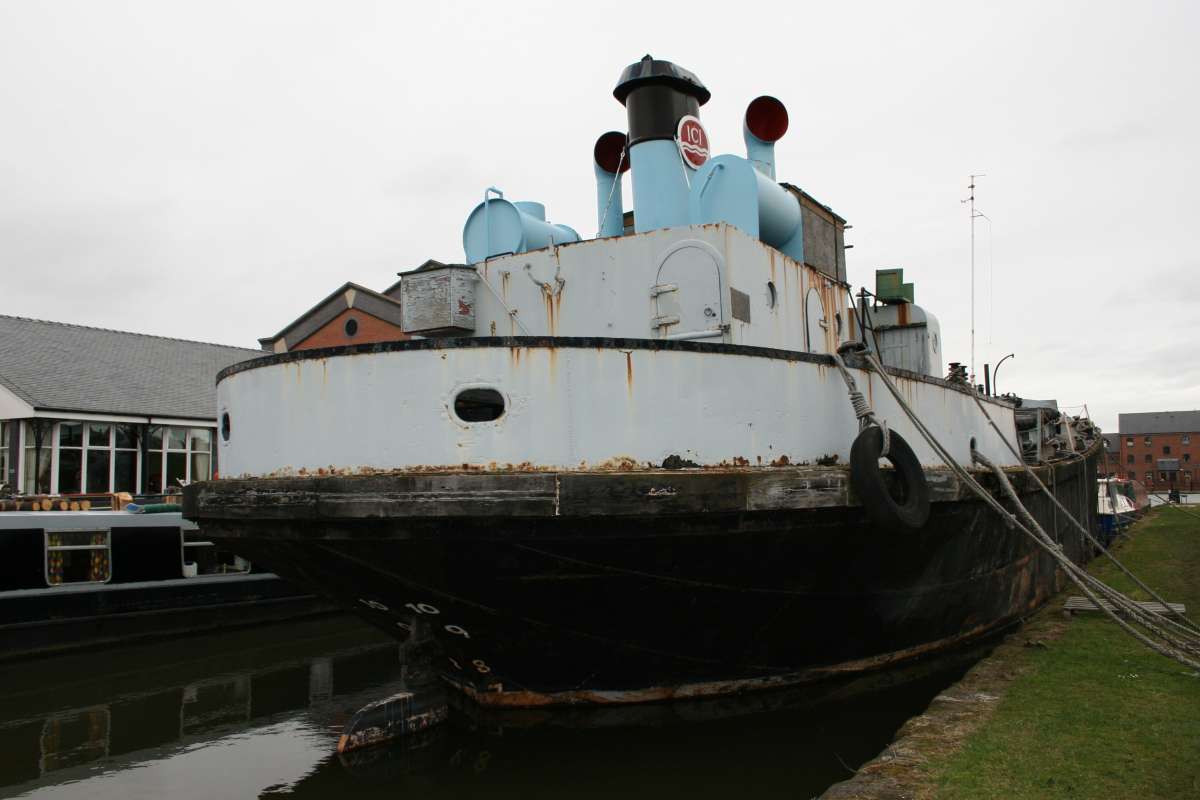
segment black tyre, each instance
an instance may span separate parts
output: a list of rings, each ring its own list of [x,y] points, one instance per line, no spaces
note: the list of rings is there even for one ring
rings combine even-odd
[[[899,527],[911,530],[921,529],[927,522],[930,511],[929,488],[921,465],[907,442],[895,431],[890,431],[890,446],[888,455],[883,457],[895,467],[898,498],[893,495],[883,477],[879,465],[883,442],[882,430],[873,424],[859,433],[852,446],[850,458],[851,482],[864,508],[872,522],[881,529],[892,529]]]

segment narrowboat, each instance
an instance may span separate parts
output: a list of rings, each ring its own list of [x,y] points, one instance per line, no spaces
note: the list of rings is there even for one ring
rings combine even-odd
[[[121,511],[16,511],[0,513],[0,660],[53,654],[161,636],[258,624],[332,610],[332,606],[208,539],[178,512],[138,514]]]

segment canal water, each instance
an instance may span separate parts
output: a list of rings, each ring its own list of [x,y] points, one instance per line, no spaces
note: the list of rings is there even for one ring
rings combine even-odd
[[[633,792],[665,797],[728,797],[732,791],[760,797],[813,798],[883,750],[899,726],[963,673],[975,653],[944,663],[799,690],[754,694],[740,698],[584,712],[510,712],[492,715],[456,701],[447,723],[410,740],[338,757],[334,748],[344,725],[361,706],[411,685],[395,644],[341,615],[296,623],[0,665],[0,797],[59,798],[326,798],[601,797]]]

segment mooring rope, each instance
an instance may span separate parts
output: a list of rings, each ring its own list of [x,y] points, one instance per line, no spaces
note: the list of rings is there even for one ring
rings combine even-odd
[[[1017,514],[1011,513],[962,466],[955,459],[913,411],[876,356],[869,351],[861,353],[867,362],[879,375],[882,381],[917,430],[935,452],[967,487],[1006,521],[1008,525],[1022,531],[1051,556],[1063,569],[1068,578],[1103,612],[1133,637],[1151,649],[1176,661],[1191,669],[1200,670],[1200,663],[1188,655],[1198,651],[1191,640],[1193,633],[1167,618],[1148,620],[1146,611],[1134,601],[1099,581],[1075,564],[1045,532],[1018,499],[1002,469],[992,465],[1002,485],[1011,495],[1022,515],[1033,524],[1028,526]],[[1169,644],[1157,643],[1116,614],[1115,608],[1119,608],[1142,626],[1152,631]],[[1159,621],[1183,630],[1184,641],[1160,628]],[[1100,584],[1096,588],[1110,600],[1114,608],[1106,607],[1092,589],[1093,582]],[[984,458],[973,451],[973,457]],[[833,361],[840,363],[840,356]]]
[[[1020,500],[1003,469],[976,451],[972,452],[973,459],[991,471],[1028,529],[1063,567],[1077,587],[1081,589],[1096,606],[1115,618],[1115,611],[1111,611],[1097,599],[1097,595],[1104,595],[1115,607],[1133,617],[1137,623],[1169,643],[1170,648],[1180,652],[1200,655],[1200,642],[1187,641],[1185,628],[1183,640],[1164,630],[1152,619],[1148,619],[1149,612],[1132,600],[1088,573],[1065,554],[1060,545],[1056,545]],[[1182,662],[1190,666],[1194,663],[1189,658]],[[1162,622],[1175,624],[1165,618]]]
[[[921,434],[947,465],[971,488],[986,499],[998,512],[1007,517],[1012,516],[994,501],[992,497],[953,457],[916,415],[907,403],[874,354],[867,352],[863,356],[877,372],[902,409],[910,418]],[[1106,596],[1115,604],[1146,627],[1159,630],[1159,625],[1166,625],[1179,629],[1179,634],[1190,640],[1196,636],[1193,630],[1144,608],[1076,566],[1069,558],[1065,561],[1077,570],[1080,580],[1094,583],[1094,588]],[[1070,512],[1062,508],[1069,518],[1074,519]],[[1050,539],[1051,546],[1059,546]]]
[[[859,424],[860,432],[874,422],[881,430],[882,436],[882,448],[878,457],[886,458],[890,450],[890,432],[886,421],[876,415],[869,403],[858,389],[854,378],[847,369],[840,353],[841,348],[853,347],[857,343],[847,342],[831,355],[846,384],[850,401]]]
[[[1124,603],[1113,602],[1114,609],[1102,602],[1098,595],[1102,593],[1111,597],[1111,592],[1094,592],[1099,588],[1095,583],[1082,579],[1079,568],[1049,537],[1019,500],[1002,468],[975,452],[972,458],[990,468],[1025,524],[1017,526],[1042,545],[1044,550],[1052,555],[1079,590],[1083,592],[1094,605],[1123,629],[1149,648],[1192,669],[1200,669],[1200,662],[1188,656],[1197,653],[1197,649],[1186,642],[1181,642],[1151,623],[1147,624],[1143,615],[1130,613],[1138,624],[1150,630],[1168,644],[1157,643],[1117,614],[1117,608],[1127,613],[1131,612]],[[1128,603],[1140,609],[1132,600]]]
[[[973,393],[975,401],[987,420],[988,424],[994,429],[1022,467],[1026,474],[1030,476],[1045,495],[1050,498],[1057,508],[1063,511],[1071,522],[1087,539],[1095,547],[1127,577],[1156,601],[1160,603],[1167,613],[1180,619],[1192,630],[1200,633],[1200,626],[1185,615],[1171,607],[1167,601],[1142,581],[1122,563],[1081,523],[1070,513],[1040,479],[1036,473],[1024,460],[1020,453],[1002,432],[993,420],[977,394]]]

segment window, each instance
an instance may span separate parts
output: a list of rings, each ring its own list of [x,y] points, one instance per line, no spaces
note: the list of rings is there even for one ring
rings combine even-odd
[[[45,494],[50,492],[51,479],[52,427],[41,420],[26,421],[22,427],[24,450],[22,483],[23,493],[28,495]]]
[[[1134,438],[1130,437],[1126,439],[1126,446],[1129,447],[1133,447],[1134,445]]]
[[[103,493],[124,491],[137,492],[137,473],[139,430],[137,424],[87,423],[86,430],[85,481],[83,491],[89,493]]]
[[[9,461],[9,447],[11,426],[9,422],[0,420],[0,484],[7,483],[9,479],[8,471]]]
[[[58,481],[57,490],[59,494],[73,494],[82,492],[83,443],[84,431],[83,424],[79,422],[63,422],[58,425]]]
[[[1190,462],[1190,453],[1184,453],[1182,457],[1184,462]]]
[[[189,450],[190,454],[189,481],[203,481],[211,478],[211,471],[212,431],[206,428],[192,428],[189,437]]]
[[[1167,473],[1164,471],[1159,473],[1160,477],[1160,480],[1165,481],[1167,480]]]
[[[1145,475],[1145,480],[1148,484],[1153,482],[1153,473],[1151,472],[1146,472]]]
[[[102,583],[110,580],[110,531],[47,531],[45,535],[46,573],[47,584],[52,586],[67,583]]]
[[[354,318],[350,318],[345,321],[344,327],[344,331],[347,337],[354,337],[358,331],[358,323]]]
[[[112,487],[111,491],[136,493],[138,489],[138,465],[140,458],[139,448],[141,435],[140,426],[132,424],[114,424]]]
[[[1129,454],[1127,457],[1127,464],[1131,464],[1135,463],[1135,458],[1133,454]]]
[[[468,423],[498,420],[504,413],[505,409],[504,397],[497,391],[489,388],[470,388],[459,392],[454,401],[454,414],[462,421]]]
[[[1184,445],[1190,445],[1190,434],[1183,434],[1181,442]]]
[[[1163,454],[1166,455],[1170,455],[1171,451],[1171,449],[1170,445],[1163,445],[1162,450]]]
[[[1183,470],[1182,473],[1183,478],[1186,482],[1191,480],[1191,470]]]
[[[162,427],[154,426],[148,430],[148,455],[146,469],[147,492],[151,494],[162,494],[170,491],[175,487],[188,482],[211,479],[211,454],[213,429],[207,428]]]
[[[1151,454],[1146,454],[1145,453],[1144,458],[1145,463],[1152,463],[1153,458]]]
[[[1146,446],[1150,446],[1151,444],[1151,438],[1150,436],[1146,436],[1145,438],[1144,436],[1144,445]]]
[[[109,492],[112,460],[112,425],[107,423],[88,423],[87,428],[87,446],[84,491],[91,492]]]

